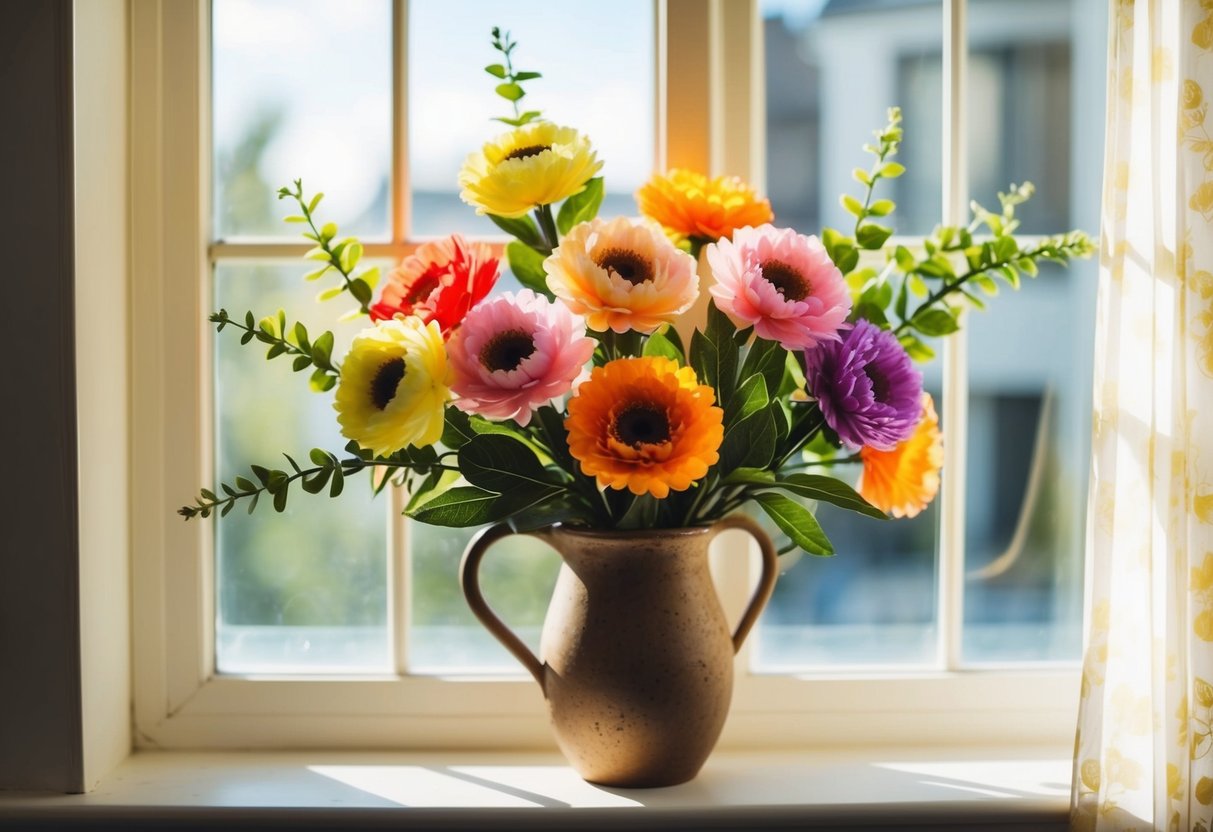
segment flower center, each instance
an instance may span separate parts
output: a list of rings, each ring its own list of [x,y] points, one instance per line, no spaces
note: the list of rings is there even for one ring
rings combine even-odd
[[[613,436],[620,442],[634,447],[644,444],[659,444],[670,440],[670,432],[668,418],[663,409],[647,403],[637,403],[626,406],[616,417],[612,429]]]
[[[503,160],[522,159],[536,156],[545,151],[551,150],[551,145],[531,145],[514,149],[505,156]]]
[[[780,261],[772,260],[761,264],[762,277],[769,283],[788,301],[801,301],[810,294],[811,285],[796,268]]]
[[[874,399],[878,402],[885,403],[889,390],[889,382],[882,372],[869,362],[864,368],[864,372],[870,380],[872,387],[872,392]]]
[[[523,330],[516,329],[500,332],[495,336],[482,348],[479,357],[482,366],[491,371],[502,370],[511,371],[517,369],[523,360],[532,355],[535,349],[533,337]]]
[[[427,298],[440,283],[441,279],[441,274],[438,269],[431,269],[418,278],[417,282],[410,287],[404,297],[404,303],[414,305]]]
[[[405,374],[406,365],[404,359],[399,357],[391,359],[383,364],[376,373],[371,383],[371,398],[374,405],[380,410],[385,410],[395,395],[398,386]]]
[[[650,263],[643,257],[634,251],[618,248],[610,248],[598,255],[595,262],[599,267],[614,273],[635,285],[649,281],[653,279],[653,274]]]

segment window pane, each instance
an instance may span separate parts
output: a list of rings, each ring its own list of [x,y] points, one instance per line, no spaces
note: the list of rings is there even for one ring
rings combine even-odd
[[[840,193],[859,193],[850,170],[872,164],[861,148],[884,123],[889,105],[902,106],[906,137],[900,157],[908,172],[885,192],[899,203],[892,222],[903,235],[929,232],[939,220],[942,8],[939,2],[887,5],[789,0],[763,0],[767,89],[767,186],[778,224],[817,234],[823,225],[850,230],[854,221],[837,203]],[[936,600],[937,504],[914,519],[882,523],[820,504],[815,513],[838,553],[832,558],[784,556],[789,563],[760,622],[755,650],[755,668],[769,673],[819,666],[932,664],[936,659]],[[926,385],[938,395],[941,361],[926,367]],[[853,466],[834,471],[853,483],[860,472]],[[782,545],[787,542],[763,516],[759,518]]]
[[[791,672],[816,667],[878,665],[930,665],[936,661],[936,591],[938,500],[916,518],[880,522],[827,504],[808,504],[837,551],[834,557],[820,558],[794,553],[783,556],[785,565],[768,608],[759,621],[752,667],[759,672]],[[763,513],[751,512],[781,549],[791,545],[788,540]],[[858,465],[835,468],[830,472],[853,485],[858,477]],[[927,375],[927,389],[938,399],[938,371]]]
[[[486,672],[525,673],[515,658],[475,619],[461,593],[457,570],[464,547],[478,530],[440,528],[410,522],[409,541],[412,562],[411,609],[408,648],[409,671],[416,673]],[[517,535],[505,538],[490,549],[481,564],[480,581],[486,600],[496,612],[538,656],[540,634],[561,559],[554,550],[532,537]]]
[[[1078,659],[1081,643],[1082,565],[1088,467],[1096,263],[1086,260],[1064,268],[1047,266],[1018,292],[1004,291],[986,313],[974,313],[966,330],[970,348],[970,390],[966,488],[967,568],[963,654],[967,661]],[[1089,126],[1103,124],[1106,4],[1089,0],[974,0],[969,6],[970,68],[969,108],[970,182],[974,198],[992,207],[1010,182],[1034,181],[1037,194],[1021,210],[1026,233],[1056,233],[1076,226],[1097,233],[1101,158]]]
[[[351,234],[386,237],[389,225],[388,205],[391,137],[391,0],[213,0],[213,51],[214,233],[217,239],[269,235],[297,239],[297,227],[284,226],[276,189],[301,177],[308,192],[326,192],[325,215]]]
[[[457,15],[446,0],[413,0],[409,5],[409,151],[412,234],[422,236],[454,233],[501,234],[492,223],[458,199],[457,174],[465,158],[493,136],[510,129],[491,117],[512,115],[509,103],[494,94],[495,80],[482,69],[499,56],[490,46],[490,29],[494,24],[511,32],[520,45],[514,53],[515,69],[541,71],[544,77],[526,83],[527,96],[520,104],[543,111],[544,117],[587,134],[602,161],[607,193],[600,213],[605,216],[637,214],[633,193],[653,171],[655,90],[654,19],[653,0],[618,0],[608,4],[554,3],[549,0],[516,0],[506,6],[491,0],[461,0]]]
[[[893,222],[899,234],[926,234],[940,221],[941,167],[940,163],[942,3],[850,3],[815,0],[761,0],[765,36],[767,137],[767,190],[779,225],[817,234],[823,225],[850,231],[855,221],[838,203],[840,193],[856,193],[859,186],[850,176],[854,166],[870,167],[872,159],[861,147],[874,139],[871,132],[885,125],[888,106],[901,105],[906,136],[899,158],[907,167],[906,175],[883,187],[899,204]]]
[[[373,500],[368,477],[361,475],[348,481],[341,500],[293,489],[286,510],[278,515],[264,499],[251,517],[239,508],[216,522],[217,665],[220,672],[392,672],[387,612],[387,498]],[[285,468],[284,451],[303,464],[313,446],[339,452],[344,446],[332,407],[332,392],[319,394],[309,391],[307,373],[292,374],[289,356],[265,361],[265,346],[239,344],[239,332],[231,328],[213,335],[215,367],[216,480],[226,482],[249,474],[249,463]],[[215,307],[231,310],[288,310],[304,322],[313,336],[328,328],[336,333],[335,355],[342,355],[365,322],[353,321],[334,327],[333,321],[346,309],[339,300],[320,306],[313,301],[319,286],[302,280],[303,266],[292,264],[220,264],[215,270]]]

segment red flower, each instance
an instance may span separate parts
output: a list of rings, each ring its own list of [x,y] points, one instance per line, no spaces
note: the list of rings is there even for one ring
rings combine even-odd
[[[468,243],[458,234],[446,239],[425,243],[390,273],[377,302],[370,306],[369,313],[373,321],[389,320],[397,315],[418,316],[425,322],[436,321],[444,334],[448,334],[460,324],[471,308],[488,294],[499,276],[499,260],[492,255],[490,247],[482,243]]]

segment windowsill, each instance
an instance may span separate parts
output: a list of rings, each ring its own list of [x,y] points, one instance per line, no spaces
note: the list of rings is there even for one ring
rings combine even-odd
[[[88,795],[0,794],[0,827],[7,821],[58,827],[86,823],[228,828],[283,825],[341,829],[394,827],[460,829],[698,827],[750,829],[766,827],[877,829],[952,826],[968,829],[1066,829],[1071,764],[1054,750],[935,750],[807,752],[717,752],[693,781],[672,788],[636,790],[605,788],[583,782],[555,753],[145,752],[133,754]]]

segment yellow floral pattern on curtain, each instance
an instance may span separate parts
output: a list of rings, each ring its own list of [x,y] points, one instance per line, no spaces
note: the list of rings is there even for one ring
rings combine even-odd
[[[1081,830],[1184,830],[1213,832],[1213,123],[1209,118],[1209,96],[1213,94],[1213,0],[1113,0],[1096,352],[1091,497],[1088,540],[1091,594],[1074,769],[1072,827]]]

